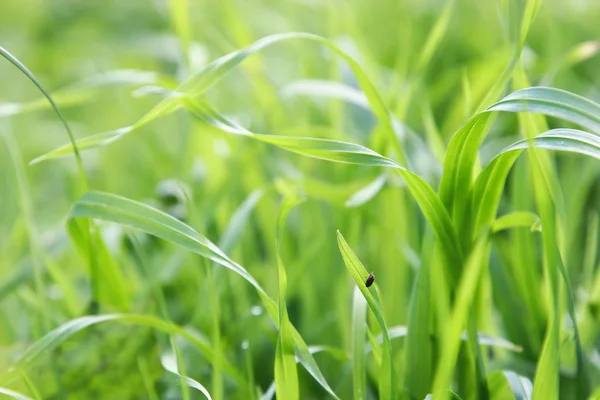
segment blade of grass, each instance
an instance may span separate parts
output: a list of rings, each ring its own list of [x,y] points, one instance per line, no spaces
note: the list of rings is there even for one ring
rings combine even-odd
[[[172,354],[163,354],[161,357],[161,363],[164,368],[169,372],[175,375],[181,379],[185,384],[191,388],[195,389],[203,394],[208,400],[212,400],[211,396],[207,389],[201,384],[195,380],[187,376],[180,374],[175,354],[171,353]]]
[[[484,256],[488,254],[487,249],[489,245],[487,235],[479,239],[475,247],[466,264],[465,270],[458,287],[456,301],[449,319],[449,325],[446,329],[446,335],[442,340],[440,360],[438,365],[433,386],[433,399],[444,399],[449,389],[452,378],[453,369],[456,362],[461,341],[460,336],[463,329],[467,322],[472,301],[475,295],[476,289],[479,283],[480,277],[486,263]]]
[[[177,219],[152,207],[118,196],[106,193],[92,191],[84,194],[80,200],[73,205],[69,216],[72,224],[76,218],[84,217],[100,219],[113,222],[142,231],[171,242],[183,247],[237,273],[247,281],[255,288],[272,320],[278,325],[279,322],[277,304],[268,296],[266,292],[247,270],[232,260],[207,238],[199,234],[189,226]],[[325,390],[335,398],[337,397],[323,376],[316,362],[310,353],[306,344],[295,328],[292,327],[292,334],[296,348],[296,355],[306,369]]]
[[[365,268],[349,246],[340,232],[337,232],[338,243],[345,265],[360,291],[366,300],[369,307],[375,316],[380,326],[383,336],[384,346],[379,384],[379,397],[384,400],[394,399],[398,396],[397,377],[392,361],[392,349],[388,334],[387,328],[378,296],[376,290],[371,291],[365,284],[369,274]]]
[[[278,298],[279,320],[279,333],[277,341],[274,372],[277,398],[294,400],[299,398],[299,387],[294,349],[294,341],[292,335],[292,331],[285,301],[285,296],[287,284],[287,276],[281,253],[281,238],[283,234],[287,217],[292,208],[299,204],[300,198],[289,196],[285,196],[279,211],[276,232],[277,230],[276,243],[278,266]]]

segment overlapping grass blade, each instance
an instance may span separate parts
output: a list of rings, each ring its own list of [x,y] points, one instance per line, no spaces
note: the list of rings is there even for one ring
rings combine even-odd
[[[533,388],[531,381],[525,377],[519,375],[512,371],[496,371],[488,376],[488,384],[490,391],[490,396],[491,400],[531,400]]]
[[[161,364],[166,370],[180,378],[185,384],[191,388],[195,389],[203,394],[208,400],[213,400],[208,390],[201,384],[195,380],[187,376],[180,374],[177,365],[177,361],[175,358],[175,354],[164,354],[161,358]]]
[[[460,336],[467,322],[470,312],[471,306],[480,278],[482,272],[487,263],[486,255],[488,254],[487,248],[489,245],[487,236],[483,236],[478,241],[467,261],[465,271],[460,281],[457,292],[457,298],[453,308],[449,322],[449,326],[446,330],[447,334],[442,340],[440,360],[436,371],[433,389],[433,399],[443,399],[449,389],[452,378],[453,369],[456,362],[461,341]]]
[[[314,138],[279,136],[253,133],[230,120],[205,103],[201,103],[188,98],[183,98],[184,104],[196,117],[220,130],[263,142],[269,143],[293,152],[303,155],[330,161],[355,164],[366,166],[380,166],[393,168],[399,173],[405,181],[417,203],[430,223],[443,251],[443,255],[448,266],[448,274],[450,279],[456,279],[462,263],[462,256],[457,236],[449,216],[439,198],[433,190],[422,178],[391,159],[385,157],[370,149],[360,145],[333,140]]]
[[[83,217],[100,219],[113,222],[142,231],[179,245],[235,272],[241,276],[256,289],[267,311],[274,322],[278,325],[279,320],[277,306],[260,285],[249,273],[246,269],[232,260],[207,238],[199,234],[189,226],[175,218],[154,208],[132,200],[111,194],[93,191],[84,194],[80,200],[73,205],[70,215],[71,219]],[[296,355],[306,369],[319,383],[323,388],[335,398],[337,397],[323,376],[319,368],[299,333],[293,327],[292,334],[296,348]]]
[[[178,87],[176,92],[185,94],[190,97],[195,97],[200,95],[216,83],[235,67],[252,55],[273,44],[288,40],[303,39],[323,44],[344,60],[352,70],[358,82],[372,109],[384,127],[389,142],[392,146],[400,162],[404,162],[404,152],[395,136],[390,113],[367,75],[356,61],[332,42],[320,36],[307,33],[293,32],[267,36],[247,47],[228,54],[208,64],[200,71],[189,78]],[[121,138],[126,134],[178,109],[181,105],[177,95],[164,99],[132,126],[88,137],[78,145],[83,150],[109,144]],[[36,162],[47,160],[69,154],[72,150],[72,144],[57,149],[37,158]]]
[[[349,246],[340,232],[337,232],[338,243],[345,265],[356,284],[376,318],[382,331],[384,346],[379,384],[379,395],[381,399],[386,400],[394,399],[398,396],[397,377],[392,361],[392,349],[382,309],[376,290],[371,291],[365,284],[369,274],[365,268]]]
[[[105,315],[93,315],[76,318],[61,325],[44,336],[26,349],[7,372],[0,376],[2,383],[14,379],[19,370],[31,367],[40,357],[56,348],[75,334],[89,327],[102,323],[111,321],[152,328],[165,333],[182,337],[195,346],[209,362],[212,357],[212,349],[206,338],[197,333],[192,332],[153,316],[129,314],[109,314]],[[226,364],[224,370],[238,382],[243,382],[243,378],[231,364]]]

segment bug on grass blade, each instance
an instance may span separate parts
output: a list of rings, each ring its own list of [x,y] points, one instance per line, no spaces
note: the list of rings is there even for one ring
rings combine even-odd
[[[366,287],[369,287],[374,283],[375,277],[373,273],[370,273],[365,283]]]

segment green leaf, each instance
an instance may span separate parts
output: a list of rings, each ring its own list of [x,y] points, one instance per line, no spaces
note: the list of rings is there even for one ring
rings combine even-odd
[[[345,265],[356,284],[376,318],[382,331],[384,347],[379,384],[379,397],[384,400],[394,399],[398,396],[397,377],[392,361],[392,349],[382,309],[377,293],[375,289],[371,290],[365,286],[365,282],[369,276],[369,272],[365,268],[349,246],[339,231],[337,233],[338,243]],[[376,284],[370,287],[377,288]]]

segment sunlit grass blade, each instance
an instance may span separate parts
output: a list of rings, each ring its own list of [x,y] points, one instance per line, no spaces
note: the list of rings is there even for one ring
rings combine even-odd
[[[392,349],[382,309],[376,290],[371,291],[365,283],[369,276],[369,272],[365,268],[349,246],[339,231],[337,233],[338,243],[345,265],[360,291],[366,300],[369,307],[375,316],[379,324],[382,331],[384,346],[379,384],[379,395],[381,399],[386,400],[394,399],[398,396],[397,377],[392,361]]]

